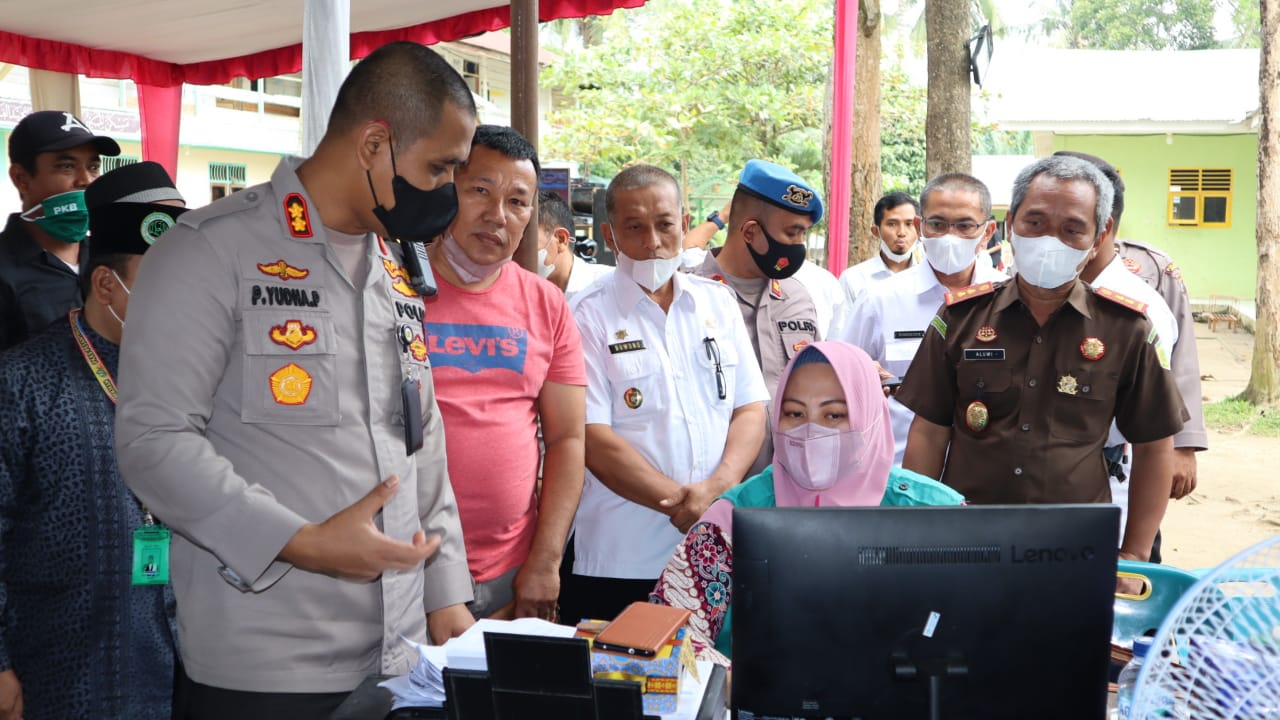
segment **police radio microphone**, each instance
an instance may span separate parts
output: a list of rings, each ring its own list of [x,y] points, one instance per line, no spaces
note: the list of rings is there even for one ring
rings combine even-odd
[[[425,243],[420,241],[399,239],[403,249],[405,266],[409,276],[410,285],[424,298],[433,297],[437,294],[438,290],[433,273],[431,271]]]

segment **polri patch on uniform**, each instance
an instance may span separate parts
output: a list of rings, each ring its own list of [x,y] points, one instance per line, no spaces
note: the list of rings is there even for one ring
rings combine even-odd
[[[1101,359],[1105,356],[1106,348],[1104,343],[1098,337],[1087,337],[1081,342],[1080,349],[1082,355],[1086,360],[1096,361]]]
[[[277,404],[293,406],[304,404],[308,399],[312,384],[312,378],[306,370],[293,363],[289,363],[272,373],[269,377],[269,383],[273,398]]]
[[[299,238],[310,238],[313,234],[309,218],[309,212],[305,199],[298,193],[290,193],[284,198],[285,220],[292,237]]]
[[[279,259],[277,262],[268,264],[260,263],[256,265],[259,271],[268,276],[275,277],[283,281],[304,279],[309,276],[309,269],[295,267],[289,264],[283,259]]]
[[[271,328],[269,336],[271,341],[276,344],[281,345],[295,351],[304,346],[314,343],[318,336],[313,326],[304,324],[298,319],[285,320],[285,325],[278,325]]]
[[[894,339],[922,339],[925,334],[925,330],[903,330],[899,331],[894,331]]]
[[[981,401],[973,401],[967,406],[965,414],[965,422],[967,427],[973,432],[980,432],[986,429],[989,423],[989,411],[986,405]]]
[[[967,361],[1002,361],[1006,359],[1006,352],[1004,348],[967,348],[963,350],[963,359]]]
[[[627,407],[634,410],[640,408],[643,402],[643,393],[637,388],[633,387],[626,390],[623,395],[623,399]]]
[[[982,326],[976,331],[975,338],[981,342],[992,342],[998,338],[998,334],[994,327],[990,326]]]
[[[608,347],[611,354],[618,354],[628,352],[638,351],[646,349],[643,339],[637,339],[618,343],[610,344]]]

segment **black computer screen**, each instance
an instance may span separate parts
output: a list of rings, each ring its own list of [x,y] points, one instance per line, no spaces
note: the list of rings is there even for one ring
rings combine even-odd
[[[733,517],[733,675],[731,696],[735,719],[768,718],[946,719],[1038,719],[1103,720],[1105,713],[1120,509],[1109,505],[964,507],[735,509]]]

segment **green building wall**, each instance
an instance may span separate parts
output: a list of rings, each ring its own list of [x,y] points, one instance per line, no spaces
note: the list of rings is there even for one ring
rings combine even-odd
[[[1151,243],[1171,255],[1182,270],[1184,280],[1192,297],[1203,298],[1215,293],[1253,299],[1256,291],[1257,257],[1255,228],[1257,197],[1257,136],[1253,134],[1227,135],[1054,135],[1053,150],[1070,150],[1095,154],[1119,168],[1126,186],[1125,205],[1119,236]],[[1167,222],[1168,194],[1168,173],[1170,168],[1233,168],[1230,228],[1199,228],[1171,227]]]

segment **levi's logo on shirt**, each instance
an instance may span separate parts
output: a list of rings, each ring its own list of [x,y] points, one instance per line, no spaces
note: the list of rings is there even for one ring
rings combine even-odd
[[[525,329],[499,326],[446,323],[425,323],[429,335],[428,350],[435,368],[452,367],[473,373],[488,369],[504,369],[523,374],[528,341]]]

